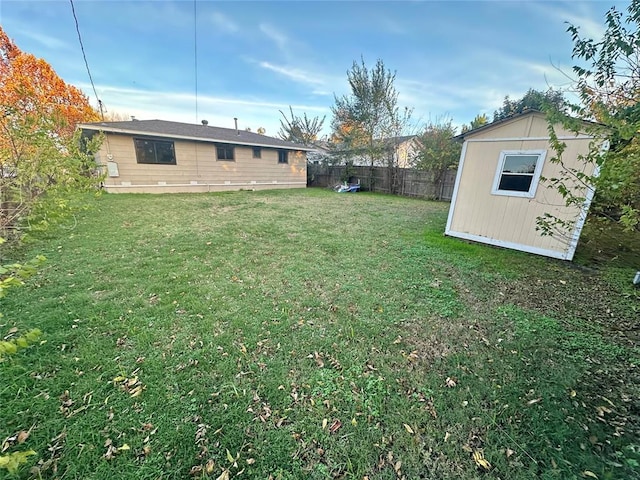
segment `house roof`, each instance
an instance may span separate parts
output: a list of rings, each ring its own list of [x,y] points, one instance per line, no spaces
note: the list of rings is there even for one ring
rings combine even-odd
[[[206,125],[191,124],[160,120],[134,120],[130,121],[82,123],[78,124],[78,128],[85,130],[134,135],[142,135],[166,138],[192,140],[206,142],[265,147],[308,151],[313,149],[301,145],[248,131],[224,128]]]
[[[417,135],[405,135],[407,136],[403,136],[389,137],[384,139],[385,144],[386,143],[395,144],[400,144],[413,139],[417,138]]]

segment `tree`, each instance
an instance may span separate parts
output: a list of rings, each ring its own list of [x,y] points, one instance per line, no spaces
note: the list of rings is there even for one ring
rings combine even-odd
[[[291,116],[289,119],[281,110],[280,112],[283,118],[280,121],[280,130],[277,134],[281,139],[308,146],[312,144],[317,140],[318,136],[322,129],[326,117],[321,118],[317,117],[309,118],[305,112],[302,117],[295,115],[290,105],[290,112]]]
[[[463,124],[461,129],[462,133],[478,128],[489,123],[487,115],[483,113],[484,114],[479,114],[471,121],[469,125]]]
[[[335,103],[332,109],[332,140],[338,145],[343,154],[363,156],[372,167],[377,162],[383,162],[392,167],[394,156],[389,154],[387,144],[382,140],[400,136],[409,124],[412,111],[407,108],[401,110],[398,104],[398,92],[394,85],[396,74],[387,69],[381,59],[377,60],[376,65],[369,71],[362,58],[360,63],[354,62],[347,74],[351,94],[335,98]]]
[[[576,77],[573,88],[580,98],[580,104],[569,104],[569,109],[574,115],[597,123],[579,122],[565,116],[556,109],[549,110],[550,124],[559,122],[577,133],[588,133],[598,139],[582,161],[596,165],[600,170],[599,175],[585,175],[580,171],[567,170],[562,176],[550,180],[551,186],[558,189],[564,196],[567,205],[580,206],[584,200],[571,186],[578,183],[596,192],[591,210],[595,218],[611,227],[617,224],[627,231],[640,232],[640,64],[638,57],[640,42],[640,0],[632,0],[627,9],[626,19],[614,6],[607,12],[605,21],[606,31],[599,41],[581,37],[579,27],[570,24],[566,30],[571,34],[573,45],[572,57],[580,63],[572,68]],[[572,225],[563,225],[554,217],[548,214],[539,219],[538,225],[543,233],[551,233],[554,227],[572,228]],[[552,161],[562,163],[562,156],[565,146],[550,127],[553,143],[558,155]],[[600,145],[603,138],[609,139],[610,148],[604,153]]]
[[[114,122],[129,121],[134,117],[128,114],[116,111],[110,111],[112,112],[105,111],[102,117],[102,121],[109,122]]]
[[[566,110],[565,100],[561,91],[550,88],[545,93],[534,89],[529,89],[522,98],[514,101],[507,96],[504,99],[502,107],[495,111],[493,121],[497,121],[528,110],[534,110],[545,111],[553,106],[556,110],[563,112]]]
[[[98,114],[89,104],[86,96],[77,88],[67,84],[59,77],[48,63],[20,50],[0,27],[0,227],[6,234],[29,215],[31,220],[44,226],[69,205],[64,198],[66,193],[84,189],[96,183],[91,177],[96,171],[92,153],[97,149],[99,139],[89,142],[80,138],[75,126],[79,122],[98,120]]]
[[[452,119],[438,120],[427,125],[424,131],[418,138],[421,147],[418,153],[415,166],[418,169],[427,171],[431,173],[432,179],[437,188],[435,197],[439,197],[440,188],[444,182],[447,172],[457,165],[461,152],[461,144],[452,138],[456,135],[456,129],[452,124]]]

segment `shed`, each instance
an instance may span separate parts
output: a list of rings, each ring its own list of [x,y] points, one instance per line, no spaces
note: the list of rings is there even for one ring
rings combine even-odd
[[[556,136],[567,146],[562,156],[564,166],[550,160],[557,155],[551,144],[545,115],[536,111],[528,111],[461,134],[456,138],[464,140],[445,232],[446,235],[565,260],[572,260],[594,192],[591,188],[575,183],[573,192],[585,199],[581,207],[567,207],[561,193],[540,178],[559,178],[564,168],[578,169],[588,175],[596,174],[594,164],[582,162],[579,157],[587,154],[595,137],[570,131],[559,125],[554,125]],[[536,228],[536,219],[547,213],[573,224],[573,230],[563,235],[543,236]]]
[[[106,135],[95,160],[106,169],[104,187],[107,192],[160,193],[197,192],[256,189],[306,188],[306,153],[309,149],[300,145],[248,131],[210,126],[203,121],[201,125],[157,120],[133,120],[131,121],[86,123],[78,125],[84,135],[90,136],[100,133]]]

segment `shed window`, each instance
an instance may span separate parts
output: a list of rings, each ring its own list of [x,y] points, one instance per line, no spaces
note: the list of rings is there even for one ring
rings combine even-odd
[[[288,151],[286,150],[279,150],[278,153],[278,163],[281,164],[287,164],[288,162]]]
[[[218,145],[217,148],[217,160],[224,160],[233,161],[234,159],[234,147],[230,145]]]
[[[491,194],[501,195],[525,197],[531,198],[535,196],[536,189],[538,184],[543,163],[546,155],[546,150],[530,150],[526,151],[502,151],[500,156]]]
[[[253,158],[261,158],[261,147],[253,147]]]
[[[173,141],[168,141],[136,138],[134,141],[137,163],[148,164],[157,164],[174,165],[176,164],[176,160]]]

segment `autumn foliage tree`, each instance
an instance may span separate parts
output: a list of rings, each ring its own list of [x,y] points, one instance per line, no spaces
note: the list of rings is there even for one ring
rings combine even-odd
[[[47,62],[28,53],[22,52],[0,27],[0,227],[5,237],[28,219],[32,227],[45,225],[68,208],[68,194],[95,185],[93,153],[99,141],[88,142],[82,140],[76,130],[76,123],[98,120],[98,114],[90,105],[86,96],[77,88],[64,82]]]
[[[361,64],[354,61],[352,67],[347,73],[351,94],[335,98],[335,104],[332,108],[332,141],[343,148],[350,155],[363,157],[371,167],[381,162],[393,167],[389,162],[388,145],[385,139],[401,136],[410,123],[411,111],[406,107],[403,111],[398,104],[399,94],[394,85],[396,74],[385,67],[384,62],[379,59],[373,68],[368,68],[362,58]]]

